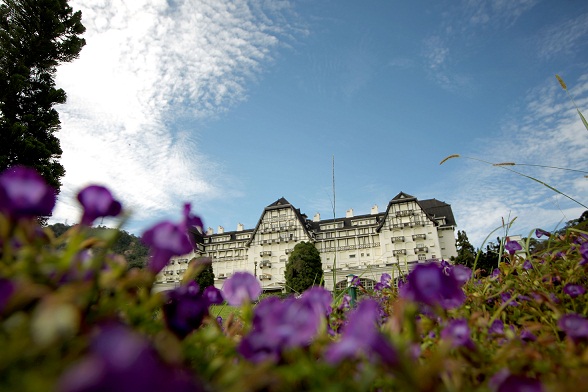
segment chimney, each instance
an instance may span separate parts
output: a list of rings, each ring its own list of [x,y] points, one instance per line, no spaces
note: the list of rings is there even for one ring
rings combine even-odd
[[[242,223],[238,223],[237,226],[236,232],[237,231],[243,231],[244,229],[244,225]]]
[[[218,234],[223,234],[224,232],[224,227],[222,226],[218,226]]]
[[[206,236],[207,235],[209,236],[214,234],[213,228],[209,227],[208,228],[206,232]]]
[[[373,215],[378,214],[378,207],[379,206],[376,205],[372,206],[371,210],[371,214]]]
[[[346,211],[346,218],[350,218],[354,216],[354,213],[352,208]]]
[[[320,213],[317,212],[314,216],[313,218],[313,222],[319,222],[320,220]]]

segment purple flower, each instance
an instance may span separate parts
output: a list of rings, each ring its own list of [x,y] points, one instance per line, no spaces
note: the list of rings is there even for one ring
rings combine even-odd
[[[580,251],[582,258],[582,259],[579,264],[582,265],[588,264],[588,242],[584,242],[580,247]]]
[[[495,319],[488,330],[488,333],[493,334],[499,335],[503,335],[504,333],[504,324],[502,320],[497,319],[496,321]]]
[[[255,276],[247,272],[237,272],[224,282],[222,289],[223,295],[230,306],[241,306],[245,302],[253,301],[258,298],[262,291],[261,285]]]
[[[451,321],[441,332],[441,338],[450,342],[453,347],[465,347],[469,349],[475,349],[475,345],[470,336],[471,332],[467,322],[465,319],[456,319]]]
[[[352,279],[350,283],[352,287],[360,287],[362,286],[361,283],[359,276],[355,275]]]
[[[202,234],[204,225],[200,217],[196,216],[191,213],[191,203],[185,203],[183,213],[183,221],[179,224],[182,228],[188,235],[189,240],[193,248],[196,249],[197,245],[192,234],[194,234],[195,230],[198,234]]]
[[[398,359],[396,350],[386,338],[379,332],[377,322],[379,311],[379,307],[377,303],[369,298],[360,302],[357,308],[350,313],[347,324],[345,325],[341,339],[328,347],[325,353],[325,360],[333,365],[345,359],[351,358],[355,358],[360,355],[366,356],[373,360],[377,359],[389,365],[396,365]]]
[[[540,228],[536,229],[535,234],[537,238],[540,238],[544,236],[550,237],[551,235],[552,234],[542,229],[538,229]]]
[[[512,255],[513,255],[518,251],[522,249],[522,246],[516,241],[507,241],[506,245],[505,246],[505,250],[507,250],[511,256]]]
[[[498,377],[492,377],[491,383],[497,386],[493,389],[497,392],[540,392],[544,391],[543,387],[539,380],[534,379],[521,375],[515,375],[509,374],[507,370],[506,377],[503,373]],[[501,380],[497,384],[496,380]]]
[[[332,309],[331,304],[333,300],[331,292],[319,286],[314,286],[304,291],[301,297],[302,300],[306,301],[314,307],[316,312],[319,314],[327,316],[331,314]]]
[[[563,331],[574,341],[578,341],[588,337],[588,320],[582,316],[577,314],[572,313],[562,316],[558,321],[558,327]]]
[[[407,277],[407,281],[400,289],[400,295],[405,298],[431,306],[435,306],[439,305],[445,309],[450,309],[458,307],[465,301],[465,294],[461,288],[461,284],[452,273],[448,275],[443,272],[443,268],[437,263],[427,263],[425,264],[418,264]]]
[[[0,210],[6,213],[14,218],[42,216],[50,216],[56,201],[56,193],[34,169],[18,166],[7,169],[0,176]]]
[[[241,355],[252,362],[257,363],[268,360],[273,361],[278,361],[283,351],[294,347],[307,346],[316,334],[322,319],[325,319],[324,306],[314,304],[312,298],[315,294],[297,299],[292,297],[282,301],[275,297],[265,299],[255,306],[252,329],[240,342],[238,350]]]
[[[536,341],[537,339],[537,337],[531,332],[526,329],[523,329],[520,333],[520,339],[526,342],[531,341]]]
[[[120,214],[122,208],[121,203],[114,199],[110,191],[105,187],[97,185],[89,185],[78,193],[77,198],[83,207],[84,211],[82,216],[81,223],[83,225],[91,226],[95,219],[102,217],[113,216]]]
[[[109,325],[99,330],[91,345],[89,354],[71,367],[63,374],[58,382],[57,390],[61,392],[87,392],[92,391],[135,392],[152,392],[164,390],[193,391],[201,391],[205,390],[188,372],[180,368],[174,368],[164,362],[145,338],[122,325]]]
[[[380,291],[386,288],[390,288],[390,285],[391,277],[388,273],[384,273],[381,277],[380,282],[379,282],[374,286],[374,290]]]
[[[504,292],[500,295],[503,303],[507,303],[508,301],[508,306],[516,306],[520,305],[516,301],[512,299],[512,294],[509,292]]]
[[[348,309],[350,307],[350,303],[351,297],[349,294],[344,294],[341,300],[341,302],[338,308],[340,310]]]
[[[492,273],[491,276],[492,278],[496,278],[500,276],[501,274],[501,273],[500,269],[496,268],[495,268]]]
[[[213,304],[217,305],[222,304],[224,300],[222,294],[220,290],[213,286],[209,286],[204,289],[203,296],[208,302],[209,304]]]
[[[201,325],[203,320],[209,313],[209,307],[211,303],[218,303],[222,302],[222,298],[219,293],[212,293],[217,289],[201,292],[197,283],[192,281],[188,285],[182,286],[166,293],[168,300],[162,308],[167,327],[177,336],[182,339]]]
[[[457,265],[452,266],[450,272],[460,284],[460,286],[462,286],[471,278],[472,274],[472,273],[471,269],[463,265]]]
[[[533,267],[531,262],[528,259],[523,263],[522,268],[525,270],[531,270]]]
[[[573,298],[575,298],[579,296],[585,294],[586,290],[582,285],[576,284],[566,284],[563,289],[563,292]]]
[[[150,247],[151,256],[147,267],[155,274],[159,273],[165,266],[171,257],[183,255],[188,253],[193,250],[185,230],[179,226],[167,221],[164,221],[157,224],[145,232],[142,237],[143,242]]]
[[[2,314],[11,297],[15,290],[15,284],[10,280],[4,278],[0,278],[0,315]]]

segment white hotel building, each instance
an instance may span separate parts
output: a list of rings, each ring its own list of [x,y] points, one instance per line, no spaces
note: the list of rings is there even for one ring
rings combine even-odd
[[[318,213],[310,220],[284,198],[279,199],[265,208],[255,228],[246,230],[240,223],[235,231],[226,231],[220,226],[215,234],[210,227],[200,240],[196,251],[188,255],[173,258],[158,276],[156,282],[156,291],[166,290],[178,286],[190,260],[196,257],[208,257],[212,259],[216,287],[221,288],[225,279],[238,271],[247,271],[257,276],[265,290],[285,290],[285,269],[289,254],[297,243],[304,241],[314,243],[320,254],[324,272],[325,287],[332,291],[335,283],[338,288],[346,287],[347,275],[358,275],[366,286],[372,286],[383,273],[388,273],[395,278],[408,272],[415,264],[429,260],[448,260],[453,256],[457,256],[455,234],[456,224],[450,204],[433,199],[419,200],[415,197],[401,192],[390,201],[385,211],[380,213],[377,206],[372,207],[370,214],[354,216],[353,210],[348,210],[345,217],[322,219]]]

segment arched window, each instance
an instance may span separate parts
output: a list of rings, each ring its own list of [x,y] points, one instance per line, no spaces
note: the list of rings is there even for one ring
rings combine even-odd
[[[377,282],[371,279],[364,278],[360,278],[360,284],[367,290],[373,290],[374,286]],[[341,290],[345,290],[347,287],[347,279],[340,281],[336,284],[336,290],[340,291]]]

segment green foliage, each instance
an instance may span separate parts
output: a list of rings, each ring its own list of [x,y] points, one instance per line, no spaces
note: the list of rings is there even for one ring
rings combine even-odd
[[[62,153],[59,139],[54,135],[60,128],[59,116],[54,106],[66,102],[66,93],[61,89],[56,88],[54,79],[57,65],[64,62],[69,62],[77,57],[86,41],[79,36],[86,30],[81,22],[81,12],[73,12],[66,0],[4,0],[0,7],[0,172],[11,166],[22,165],[33,167],[59,192],[60,180],[66,172],[58,161]]]
[[[124,256],[129,268],[142,268],[145,266],[149,256],[149,248],[143,244],[140,238],[124,230],[116,228],[110,228],[103,226],[100,226],[88,229],[91,235],[106,236],[109,238],[113,238],[113,242],[111,246],[111,251],[117,254]],[[56,238],[62,236],[69,230],[74,227],[60,223],[47,226],[53,233]]]
[[[461,264],[473,269],[474,262],[476,257],[475,249],[469,240],[465,231],[458,230],[456,243],[457,251],[457,257],[455,257],[453,261],[457,264]]]
[[[194,279],[199,286],[201,290],[205,289],[205,288],[210,286],[214,286],[214,281],[215,277],[214,275],[212,263],[207,262],[204,267],[198,274]]]
[[[323,280],[323,273],[320,255],[313,243],[303,241],[297,244],[291,252],[286,265],[285,277],[286,281],[286,290],[300,293],[314,285],[319,285]]]

